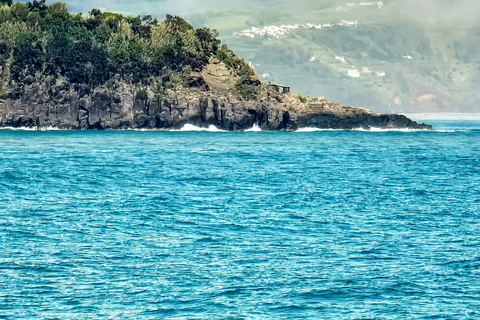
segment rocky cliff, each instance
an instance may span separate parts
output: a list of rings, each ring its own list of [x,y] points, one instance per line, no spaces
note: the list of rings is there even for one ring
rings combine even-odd
[[[156,94],[150,88],[139,90],[138,86],[119,81],[109,89],[97,89],[92,92],[82,92],[82,88],[75,90],[67,83],[60,83],[50,86],[36,82],[24,88],[21,98],[0,100],[0,127],[24,127],[35,128],[52,127],[64,129],[132,129],[138,128],[159,129],[178,129],[187,124],[203,127],[213,125],[221,129],[231,131],[240,131],[248,129],[256,125],[263,130],[280,130],[293,131],[303,127],[310,127],[336,129],[354,129],[359,128],[368,129],[372,127],[387,128],[432,129],[429,125],[419,124],[401,115],[391,114],[377,114],[367,109],[345,107],[322,98],[302,99],[292,94],[277,94],[269,91],[260,99],[251,100],[230,93],[222,86],[222,94],[210,88],[209,90],[194,88],[169,90],[162,95]]]

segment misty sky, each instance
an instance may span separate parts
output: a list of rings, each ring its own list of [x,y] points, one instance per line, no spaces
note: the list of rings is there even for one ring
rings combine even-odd
[[[320,6],[336,6],[343,5],[347,2],[361,2],[353,0],[298,0],[294,1],[280,0],[275,1],[269,0],[205,0],[201,1],[195,0],[75,0],[65,1],[72,11],[87,12],[94,8],[98,8],[135,15],[142,14],[150,14],[161,17],[167,14],[188,15],[210,11],[218,12],[239,9],[253,8],[257,6],[267,6],[275,10],[296,10],[300,15],[302,11],[307,12]],[[411,18],[436,22],[447,21],[466,21],[475,20],[480,12],[480,1],[476,0],[383,0],[386,9],[391,8],[391,14],[404,18]],[[48,4],[57,1],[47,0]]]
[[[222,10],[229,8],[233,8],[235,1],[207,0],[209,1],[183,0],[140,0],[136,1],[132,0],[86,0],[70,1],[65,1],[72,10],[79,12],[88,12],[92,8],[98,8],[110,11],[118,11],[123,13],[135,15],[140,14],[151,14],[157,16],[163,16],[167,14],[186,15],[218,9]],[[47,0],[47,2],[56,2],[51,0]]]

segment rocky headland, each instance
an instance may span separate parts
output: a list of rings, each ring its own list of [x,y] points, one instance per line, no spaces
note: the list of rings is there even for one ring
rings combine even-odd
[[[166,96],[156,99],[154,93],[149,91],[147,97],[139,95],[134,85],[123,83],[117,83],[111,92],[111,100],[104,99],[100,91],[82,95],[69,88],[55,86],[50,88],[40,85],[34,85],[28,88],[20,100],[0,100],[0,126],[5,127],[44,128],[52,127],[62,129],[84,130],[89,129],[181,129],[186,123],[201,127],[208,127],[212,125],[220,129],[230,131],[242,131],[257,126],[263,130],[277,130],[294,131],[300,128],[310,127],[329,129],[339,129],[402,128],[425,130],[432,130],[431,126],[415,122],[402,115],[392,114],[377,114],[368,109],[348,107],[329,101],[324,98],[310,98],[305,102],[300,101],[298,97],[292,94],[280,94],[266,97],[257,101],[250,101],[234,95],[206,91],[183,89],[169,91]],[[46,100],[45,95],[54,97]]]
[[[243,131],[256,126],[263,130],[275,130],[294,131],[300,128],[342,129],[349,130],[353,129],[388,128],[432,130],[431,125],[419,124],[402,115],[394,114],[378,114],[368,109],[342,106],[323,97],[309,98],[289,93],[279,93],[277,87],[252,80],[247,88],[257,95],[253,98],[244,97],[236,92],[236,75],[223,63],[213,57],[201,73],[192,73],[188,78],[189,87],[168,90],[162,95],[156,94],[153,87],[141,87],[121,81],[116,82],[108,88],[97,88],[92,92],[75,89],[65,79],[49,86],[45,83],[41,84],[35,82],[25,87],[20,99],[0,100],[0,126],[7,127],[78,129],[166,129],[179,129],[188,124],[206,128],[212,125],[222,130],[233,131]]]
[[[26,4],[20,2],[0,7],[0,127],[53,128],[77,130],[96,129],[179,129],[187,124],[203,127],[213,126],[226,131],[243,131],[256,126],[264,130],[294,131],[300,128],[347,129],[392,128],[430,130],[431,126],[417,123],[401,115],[391,114],[376,114],[372,110],[342,106],[323,97],[313,98],[292,94],[288,88],[260,81],[253,68],[219,41],[217,31],[206,28],[195,29],[182,18],[169,16],[162,23],[151,17],[129,17],[93,9],[88,16],[70,13],[63,2],[47,5],[44,0],[35,0]]]
[[[335,102],[329,102],[325,97],[309,98],[289,93],[280,93],[276,86],[259,82],[254,76],[244,87],[249,98],[237,93],[236,86],[239,79],[224,63],[212,57],[209,63],[200,73],[194,72],[187,77],[188,86],[169,90],[162,94],[155,93],[155,88],[150,86],[140,86],[120,81],[111,83],[108,88],[100,87],[91,92],[86,88],[75,88],[64,79],[52,84],[34,82],[24,87],[19,99],[0,100],[0,126],[9,127],[76,129],[84,130],[89,129],[179,129],[188,124],[206,128],[212,125],[222,130],[233,131],[243,131],[256,126],[263,130],[275,130],[294,131],[300,128],[342,129],[349,130],[353,129],[388,128],[431,130],[431,126],[413,121],[402,115],[394,114],[377,114],[369,109],[349,107],[345,107]]]

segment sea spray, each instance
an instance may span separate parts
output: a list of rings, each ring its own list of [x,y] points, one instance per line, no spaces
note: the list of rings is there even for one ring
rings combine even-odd
[[[200,127],[190,124],[185,124],[181,129],[177,130],[170,130],[173,132],[227,132],[224,130],[222,130],[213,125],[211,125],[207,128],[204,128]]]
[[[260,132],[262,131],[260,127],[256,124],[255,123],[252,127],[252,128],[245,130],[245,132]]]

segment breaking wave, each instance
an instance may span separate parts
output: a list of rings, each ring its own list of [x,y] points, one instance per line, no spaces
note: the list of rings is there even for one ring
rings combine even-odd
[[[57,127],[49,126],[45,126],[47,127],[0,127],[0,130],[15,131],[60,131],[64,130]]]
[[[207,128],[204,128],[200,127],[190,124],[186,124],[179,130],[170,130],[173,132],[227,132],[224,130],[222,130],[218,128],[213,125],[211,125]]]
[[[254,124],[252,128],[245,130],[245,132],[260,132],[262,131],[260,127],[256,124]]]
[[[297,133],[305,133],[316,132],[333,131],[344,131],[346,130],[334,129],[326,129],[311,127],[307,127],[303,128],[300,128],[295,131]]]
[[[60,131],[64,130],[57,127],[49,126],[45,127],[36,128],[38,129],[36,130],[45,131]]]
[[[1,127],[0,130],[18,131],[36,131],[38,130],[37,127]]]

